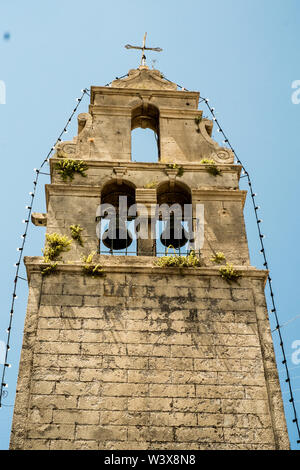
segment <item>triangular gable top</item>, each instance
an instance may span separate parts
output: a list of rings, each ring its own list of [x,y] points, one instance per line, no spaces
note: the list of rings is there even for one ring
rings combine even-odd
[[[177,85],[164,79],[163,76],[159,70],[151,70],[146,66],[142,66],[137,69],[132,69],[128,72],[128,76],[126,78],[114,80],[111,85],[111,87],[118,88],[131,88],[136,89],[159,90],[168,90],[177,91]]]

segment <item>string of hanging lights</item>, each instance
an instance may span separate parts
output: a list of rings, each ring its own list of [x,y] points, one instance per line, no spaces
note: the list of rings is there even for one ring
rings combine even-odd
[[[40,175],[48,175],[50,174],[41,171],[48,161],[51,155],[55,149],[57,144],[62,141],[62,137],[67,131],[68,127],[72,120],[85,95],[89,93],[87,89],[82,89],[80,97],[76,99],[77,103],[70,116],[66,124],[52,147],[38,169],[34,168],[35,178],[33,182],[33,190],[29,193],[30,199],[28,205],[24,206],[27,211],[26,218],[22,221],[25,225],[24,233],[21,236],[22,242],[17,249],[18,255],[17,261],[14,266],[15,266],[16,270],[14,278],[14,284],[11,302],[8,326],[6,330],[7,336],[5,350],[5,357],[3,367],[0,389],[0,408],[1,408],[4,395],[4,389],[8,389],[8,384],[5,380],[6,370],[12,366],[8,361],[8,357],[10,348],[10,342],[14,311],[17,294],[18,280],[22,280],[26,281],[26,279],[19,275],[20,268],[29,227],[30,220],[35,196]]]
[[[10,316],[8,326],[6,330],[7,336],[5,351],[5,357],[3,366],[2,377],[0,385],[0,409],[3,405],[2,401],[4,397],[4,389],[8,388],[8,385],[5,380],[6,369],[11,368],[11,364],[8,361],[8,353],[10,349],[10,341],[11,333],[15,302],[17,299],[17,291],[18,279],[28,281],[19,275],[20,268],[27,235],[35,196],[40,175],[50,176],[50,173],[48,173],[41,171],[45,165],[47,163],[57,144],[62,141],[62,137],[66,132],[85,95],[90,96],[90,94],[87,88],[81,90],[81,96],[76,99],[77,103],[65,125],[58,137],[55,143],[51,148],[46,157],[38,169],[34,168],[35,178],[33,182],[33,191],[29,193],[31,199],[25,207],[28,212],[26,218],[22,221],[25,225],[24,233],[21,235],[22,241],[22,245],[16,249],[19,254],[17,261],[14,266],[16,269],[14,280],[14,286],[12,296],[10,311]],[[116,77],[116,80],[124,78],[129,75],[128,73],[120,77]],[[105,85],[107,87],[111,86],[113,80]]]
[[[5,375],[6,369],[12,367],[8,362],[8,353],[10,349],[10,340],[15,301],[17,298],[17,285],[19,279],[26,280],[19,275],[19,271],[28,230],[29,223],[31,215],[33,203],[40,174],[48,174],[41,171],[45,164],[49,162],[49,158],[54,150],[56,145],[61,141],[61,138],[67,129],[83,98],[86,94],[90,96],[87,89],[83,89],[81,97],[77,99],[77,104],[55,144],[51,149],[39,169],[34,170],[36,174],[33,191],[29,193],[31,198],[29,204],[25,207],[28,211],[26,219],[22,221],[25,225],[25,230],[22,236],[22,245],[17,249],[19,256],[16,265],[15,263],[16,270],[11,304],[9,324],[7,330],[7,337],[5,358],[0,389],[0,407],[1,409],[4,389],[9,386],[5,381]],[[269,271],[269,266],[263,241],[265,237],[261,230],[262,219],[258,216],[259,207],[256,202],[257,194],[254,192],[252,182],[249,173],[246,169],[237,155],[216,116],[214,108],[210,106],[208,98],[200,97],[200,103],[205,103],[212,117],[218,128],[218,132],[224,137],[223,143],[227,145],[233,153],[237,164],[241,165],[242,169],[242,174],[241,178],[247,178],[247,182],[249,187],[254,210],[260,243],[261,247],[260,251],[263,257],[263,266]],[[283,359],[282,360],[286,374],[286,382],[288,386],[290,397],[289,401],[292,406],[294,417],[292,422],[296,424],[299,439],[296,443],[300,444],[300,431],[291,380],[281,330],[282,326],[280,326],[274,296],[271,277],[268,274],[268,283],[271,300],[271,309],[270,313],[275,317],[276,323],[276,327],[274,331],[278,332]],[[187,89],[177,84],[178,87],[184,91],[188,91]],[[129,74],[126,74],[115,79],[125,78]],[[105,86],[111,86],[113,81],[106,84]],[[171,83],[165,76],[162,77]]]
[[[261,228],[262,219],[259,218],[258,212],[260,208],[257,204],[256,199],[257,195],[254,191],[252,182],[249,173],[246,169],[236,153],[225,133],[218,120],[216,117],[214,108],[211,107],[209,103],[209,99],[200,97],[205,103],[209,110],[212,116],[214,121],[218,127],[219,132],[223,135],[224,138],[223,143],[227,144],[233,153],[238,164],[242,166],[243,174],[247,179],[253,206],[258,232],[261,249],[260,252],[263,257],[263,265],[269,272],[269,265],[264,244],[265,235],[262,233]],[[292,386],[291,382],[291,378],[287,361],[287,356],[285,350],[280,324],[274,297],[274,291],[272,285],[272,279],[269,274],[267,280],[268,282],[269,292],[271,300],[271,307],[270,314],[274,316],[276,323],[275,329],[278,333],[282,355],[282,363],[284,367],[286,375],[285,381],[288,386],[288,392],[290,396],[289,401],[292,407],[294,417],[292,422],[296,425],[298,436],[297,444],[300,444],[300,429],[299,424]]]
[[[254,191],[250,175],[236,153],[216,116],[215,108],[211,107],[209,103],[209,99],[200,96],[199,104],[204,102],[206,105],[211,115],[213,120],[217,126],[217,130],[223,137],[223,144],[227,145],[233,153],[237,164],[241,165],[242,169],[242,174],[241,178],[247,178],[247,182],[249,187],[257,226],[261,250],[260,251],[263,257],[263,265],[269,272],[269,265],[263,240],[266,238],[261,229],[261,224],[263,220],[259,218],[258,212],[260,208],[257,204],[256,199],[257,195]],[[290,396],[289,401],[291,404],[294,417],[292,421],[296,425],[298,436],[297,444],[300,444],[300,429],[299,424],[291,380],[284,344],[281,332],[281,330],[284,325],[280,326],[277,310],[274,297],[274,293],[272,285],[272,280],[269,274],[267,279],[271,301],[271,306],[270,315],[274,315],[276,323],[275,331],[278,333],[282,355],[282,361],[286,375],[285,381],[288,386],[288,392]],[[189,91],[180,85],[176,84],[178,88],[184,91]],[[172,82],[164,76],[163,78],[168,81]]]
[[[4,389],[8,388],[8,385],[5,380],[6,369],[11,368],[11,364],[8,361],[8,353],[10,349],[10,341],[11,333],[15,302],[17,299],[17,291],[18,279],[28,281],[19,275],[20,268],[28,230],[35,196],[40,175],[45,175],[50,176],[50,173],[48,173],[41,171],[45,165],[47,163],[57,144],[62,141],[62,137],[66,132],[85,95],[90,96],[89,90],[86,88],[81,90],[81,96],[76,99],[77,103],[65,125],[58,137],[55,143],[51,148],[46,157],[38,169],[34,168],[35,178],[33,182],[33,191],[29,193],[31,199],[29,204],[24,207],[28,211],[26,218],[22,221],[25,225],[24,233],[21,235],[22,241],[22,245],[16,249],[19,254],[17,261],[14,266],[16,269],[14,280],[14,286],[12,296],[10,311],[10,316],[8,326],[6,330],[7,336],[5,351],[5,357],[3,366],[2,377],[0,385],[0,409],[3,405],[2,401],[4,397]],[[127,74],[115,78],[116,80],[124,78],[129,75]],[[103,86],[110,87],[113,81],[112,81]]]

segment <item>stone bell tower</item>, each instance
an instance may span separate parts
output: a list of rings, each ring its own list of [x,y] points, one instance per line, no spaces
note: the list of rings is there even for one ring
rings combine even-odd
[[[267,272],[250,266],[243,214],[246,192],[239,189],[240,166],[234,164],[233,154],[211,139],[213,122],[204,118],[198,108],[199,92],[178,91],[176,84],[164,80],[159,71],[142,66],[129,72],[127,78],[114,81],[110,87],[92,87],[89,112],[78,115],[78,135],[71,142],[61,142],[50,162],[52,183],[46,186],[47,214],[33,214],[33,224],[48,226],[44,257],[25,257],[29,285],[29,296],[11,439],[11,449],[251,449],[289,449],[289,444],[265,300],[264,289]],[[192,206],[192,225],[200,243],[196,250],[197,265],[181,267],[160,263],[161,254],[186,256],[190,251],[180,244],[168,250],[172,238],[164,240],[157,224],[150,224],[154,205],[163,203],[169,206],[173,203]],[[99,204],[107,203],[118,209],[119,196],[127,196],[128,205],[137,204],[137,216],[146,222],[146,238],[135,239],[132,229],[124,221],[125,241],[104,241],[103,234],[110,232],[99,212]],[[157,137],[159,161],[155,163],[140,163],[131,161],[131,131],[137,127],[153,129]],[[220,271],[226,262],[234,277]],[[198,206],[202,207],[200,226],[196,214]],[[180,227],[187,226],[183,215]]]

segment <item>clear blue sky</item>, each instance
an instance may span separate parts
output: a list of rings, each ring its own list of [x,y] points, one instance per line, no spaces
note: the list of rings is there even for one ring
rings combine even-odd
[[[0,0],[0,79],[6,83],[6,105],[0,104],[0,128],[2,224],[0,234],[1,265],[0,340],[6,340],[10,301],[13,287],[14,267],[23,227],[21,222],[25,215],[34,176],[33,168],[39,166],[63,127],[82,88],[92,85],[102,85],[138,66],[139,53],[123,49],[126,43],[140,44],[146,30],[150,45],[163,47],[163,53],[148,56],[157,59],[156,65],[169,79],[208,97],[240,158],[251,173],[260,206],[274,289],[281,323],[300,315],[298,295],[299,287],[299,197],[300,106],[292,103],[292,81],[300,80],[299,33],[300,4],[298,0],[185,0],[143,1],[56,0],[40,2],[29,0]],[[11,342],[10,361],[13,367],[8,371],[9,394],[3,403],[13,405],[27,295],[25,282],[19,289]],[[300,366],[292,363],[292,343],[300,338],[300,317],[282,329],[294,388],[297,408],[300,415]],[[261,267],[261,257],[258,251],[256,226],[248,202],[245,211],[252,264]],[[8,448],[13,407],[7,406],[0,410],[0,449]],[[45,230],[31,226],[25,255],[40,255]],[[285,378],[281,365],[279,369],[292,448],[297,449],[295,427],[292,423]],[[48,182],[46,175],[40,187],[33,211],[45,211],[43,184]],[[276,334],[274,339],[278,362],[281,358]],[[84,101],[79,112],[86,111],[89,102]],[[3,38],[6,32],[10,32],[10,41]]]

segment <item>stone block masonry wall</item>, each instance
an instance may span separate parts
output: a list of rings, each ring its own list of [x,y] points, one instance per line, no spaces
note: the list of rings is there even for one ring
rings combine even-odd
[[[84,276],[78,267],[67,266],[55,275],[43,277],[34,268],[27,266],[30,276],[30,294],[25,329],[11,442],[11,449],[264,449],[289,448],[271,337],[268,325],[263,286],[265,273],[253,270],[245,271],[238,283],[229,284],[220,278],[217,270],[185,270],[182,275],[172,269],[168,271],[160,268],[120,269],[118,273],[107,269],[106,277],[94,279]]]

